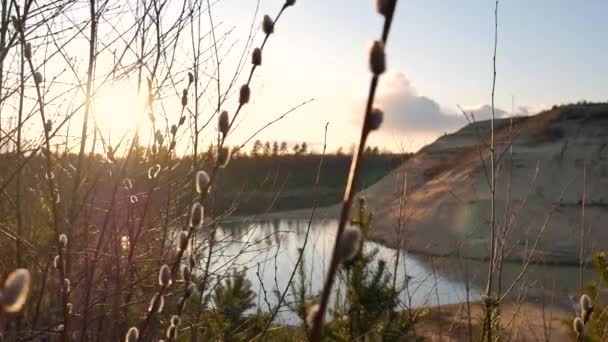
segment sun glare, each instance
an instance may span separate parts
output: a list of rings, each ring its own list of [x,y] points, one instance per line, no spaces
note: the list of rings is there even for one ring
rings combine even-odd
[[[110,139],[114,144],[126,134],[132,133],[136,127],[138,118],[140,118],[144,103],[141,96],[138,96],[136,88],[126,82],[112,84],[101,90],[99,94],[95,97],[93,107],[96,121],[105,139]]]

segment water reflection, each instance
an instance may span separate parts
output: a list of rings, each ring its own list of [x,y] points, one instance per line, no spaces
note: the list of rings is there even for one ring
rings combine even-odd
[[[274,219],[266,221],[242,220],[223,224],[218,231],[218,253],[213,261],[214,271],[220,272],[228,267],[246,268],[248,277],[257,293],[258,306],[267,310],[267,304],[264,298],[264,292],[271,306],[277,302],[275,290],[283,291],[287,283],[298,257],[298,249],[302,247],[309,224],[307,220]],[[462,269],[439,259],[435,259],[431,262],[422,257],[400,252],[400,263],[397,269],[397,287],[403,289],[400,297],[403,307],[410,306],[416,307],[460,302],[466,300],[466,289]],[[312,222],[309,238],[303,259],[307,275],[307,285],[311,293],[316,294],[320,291],[333,246],[337,224],[336,220],[324,220]],[[392,274],[396,255],[394,250],[373,242],[366,242],[364,250],[378,249],[377,258],[382,258],[387,262]],[[297,316],[286,309],[278,316],[278,321],[287,324],[299,324]],[[479,297],[481,287],[471,282],[470,287],[471,301]],[[291,293],[288,293],[287,301],[291,301]]]

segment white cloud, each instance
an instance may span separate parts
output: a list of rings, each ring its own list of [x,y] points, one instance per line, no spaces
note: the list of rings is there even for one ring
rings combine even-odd
[[[385,120],[383,127],[390,130],[408,133],[441,133],[457,129],[467,124],[467,120],[461,112],[444,110],[436,101],[429,97],[419,94],[416,88],[404,73],[392,71],[382,77],[377,98],[377,102],[383,109],[385,113]],[[472,114],[476,121],[486,120],[491,117],[491,106],[487,104],[461,106],[467,114]],[[508,117],[508,112],[495,107],[495,118]],[[531,113],[529,107],[519,107],[515,115],[527,115]]]

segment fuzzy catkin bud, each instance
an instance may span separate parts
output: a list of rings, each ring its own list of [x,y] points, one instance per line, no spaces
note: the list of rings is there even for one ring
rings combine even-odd
[[[296,0],[286,0],[285,3],[285,7],[293,6],[295,4]]]
[[[125,338],[125,342],[137,342],[139,339],[139,332],[138,328],[134,327],[131,327],[128,331]]]
[[[11,19],[13,26],[13,28],[16,30],[14,31],[20,32],[22,31],[22,27],[21,20],[15,16],[12,16]]]
[[[194,74],[192,72],[188,72],[188,78],[189,84],[192,84],[194,81]]]
[[[164,141],[164,137],[160,129],[155,132],[155,141],[157,141],[159,145],[161,145],[162,146]]]
[[[183,107],[187,106],[188,102],[188,93],[187,89],[184,89],[183,92],[181,100],[181,103]]]
[[[63,287],[65,292],[70,292],[71,290],[71,283],[69,279],[68,278],[64,278],[63,283]]]
[[[60,256],[58,255],[57,254],[54,258],[53,263],[54,268],[59,269],[59,268],[61,265],[60,260]]]
[[[127,178],[123,179],[123,185],[125,189],[125,190],[129,190],[133,188],[133,183],[131,179],[130,178]]]
[[[24,55],[26,59],[31,59],[32,55],[31,43],[28,42],[25,46],[24,51]]]
[[[60,234],[59,239],[59,243],[62,248],[65,248],[67,246],[68,240],[67,236],[64,234]]]
[[[383,120],[383,111],[377,108],[373,108],[375,109],[372,109],[368,117],[367,122],[367,126],[369,130],[377,130],[380,126]]]
[[[337,247],[338,249],[338,255],[341,261],[348,261],[353,259],[359,252],[361,245],[361,232],[358,228],[352,227],[347,227],[343,232],[340,238],[340,241]]]
[[[217,162],[220,168],[224,168],[228,165],[230,158],[231,154],[229,149],[226,147],[224,147],[219,150]]]
[[[372,44],[369,54],[370,71],[375,75],[379,75],[383,73],[386,69],[385,53],[384,48],[384,44],[380,41],[375,40]]]
[[[318,304],[314,304],[308,308],[306,318],[306,322],[309,328],[312,327],[313,324],[317,315],[319,314],[319,306]]]
[[[199,227],[202,223],[203,222],[204,210],[202,205],[198,202],[197,202],[195,203],[194,203],[191,209],[190,220],[190,226],[194,228],[195,229]]]
[[[177,315],[173,315],[171,318],[171,325],[174,325],[175,327],[179,327],[181,320],[179,316]]]
[[[137,203],[138,201],[138,197],[135,195],[130,195],[130,203],[133,204]]]
[[[244,84],[240,89],[239,100],[239,104],[242,105],[243,105],[249,102],[250,98],[250,89],[248,85],[246,84]]]
[[[164,297],[162,296],[158,293],[156,293],[153,297],[150,303],[148,310],[150,312],[154,312],[161,313],[164,306]]]
[[[274,23],[272,19],[271,19],[269,15],[265,15],[263,18],[262,29],[263,27],[263,32],[268,35],[273,33],[274,31]]]
[[[582,336],[584,332],[584,323],[582,319],[578,317],[576,317],[573,322],[573,329],[577,334],[578,336]]]
[[[161,166],[158,164],[156,164],[156,165],[149,168],[148,171],[148,177],[149,179],[153,179],[156,178],[161,170]]]
[[[174,136],[177,132],[177,125],[174,124],[172,125],[170,130],[172,135]]]
[[[178,236],[178,251],[184,251],[187,249],[188,245],[188,233],[185,231],[180,231],[180,232]]]
[[[186,291],[186,296],[188,297],[192,295],[196,290],[196,285],[193,283],[191,283],[187,286]]]
[[[182,277],[183,281],[188,282],[190,282],[191,274],[190,269],[188,266],[184,266],[182,269]]]
[[[5,282],[3,291],[0,296],[0,301],[3,311],[11,313],[17,312],[21,310],[27,299],[29,292],[31,275],[28,270],[23,268],[20,268],[10,273]]]
[[[385,17],[387,17],[391,16],[394,10],[396,4],[396,0],[376,0],[376,6],[377,12]]]
[[[252,55],[252,64],[256,66],[260,66],[262,63],[262,50],[258,47],[257,47],[253,50]]]
[[[222,111],[218,119],[218,128],[224,137],[227,135],[229,128],[229,116],[227,111]]]
[[[164,264],[165,265],[162,265],[160,269],[158,278],[159,284],[161,287],[165,287],[170,286],[172,282],[171,277],[171,271],[168,265]]]
[[[52,130],[52,121],[49,119],[45,122],[44,128],[47,133],[50,133]]]
[[[582,317],[584,323],[586,323],[590,317],[590,316],[593,311],[593,306],[591,300],[589,296],[585,294],[583,294],[580,299],[579,304],[580,302],[581,314],[581,319]]]
[[[170,340],[175,340],[177,337],[177,329],[174,325],[170,325],[167,329],[166,333],[166,337]]]
[[[36,71],[33,76],[35,84],[38,85],[42,83],[43,81],[43,77],[41,73],[37,71]]]
[[[206,172],[201,170],[197,172],[195,181],[196,185],[196,190],[199,194],[203,193],[208,186],[210,182],[210,178]]]

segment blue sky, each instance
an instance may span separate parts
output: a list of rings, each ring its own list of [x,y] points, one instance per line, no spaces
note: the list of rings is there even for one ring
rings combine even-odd
[[[253,104],[246,110],[244,123],[233,133],[235,144],[266,122],[305,100],[315,98],[314,102],[298,110],[260,135],[261,140],[307,141],[320,147],[325,122],[330,122],[328,140],[331,149],[356,143],[370,77],[367,65],[367,45],[380,34],[382,18],[375,13],[373,0],[298,0],[281,19],[264,52],[263,63],[253,81]],[[381,82],[377,103],[385,109],[386,123],[370,142],[394,150],[403,148],[414,150],[433,140],[439,135],[459,127],[465,122],[457,110],[457,104],[478,112],[479,117],[487,117],[492,77],[492,55],[494,35],[494,0],[443,1],[433,0],[400,0],[398,4],[393,27],[387,48],[388,71]],[[608,101],[608,48],[606,44],[608,1],[526,0],[500,1],[499,13],[496,104],[502,116],[511,111],[513,101],[516,113],[535,113],[552,105],[585,99],[595,101]],[[214,17],[221,21],[223,30],[236,28],[230,37],[238,44],[244,45],[257,1],[253,0],[223,0],[213,7]],[[258,23],[265,12],[275,16],[283,0],[261,0]],[[253,43],[258,46],[262,38],[260,33]]]

